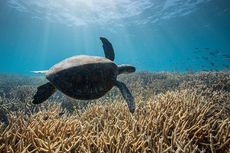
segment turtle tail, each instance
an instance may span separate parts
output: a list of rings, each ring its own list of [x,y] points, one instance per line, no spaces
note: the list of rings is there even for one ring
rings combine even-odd
[[[39,104],[43,102],[49,98],[56,90],[56,89],[52,84],[48,82],[48,83],[45,84],[38,87],[37,90],[36,94],[33,96],[33,100],[32,103],[35,104]]]

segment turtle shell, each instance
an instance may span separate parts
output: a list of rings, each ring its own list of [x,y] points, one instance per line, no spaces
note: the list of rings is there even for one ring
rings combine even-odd
[[[98,98],[102,96],[113,87],[117,77],[118,71],[117,65],[107,58],[94,56],[88,56],[82,55],[80,56],[76,56],[68,58],[64,60],[50,68],[46,74],[46,78],[59,90],[68,96],[72,97],[72,98],[85,100]]]

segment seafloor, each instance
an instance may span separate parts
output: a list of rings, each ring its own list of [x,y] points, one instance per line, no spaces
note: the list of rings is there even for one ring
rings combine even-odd
[[[36,91],[36,87],[47,81],[42,77],[31,77],[2,74],[0,78],[0,152],[18,153],[37,152],[61,153],[62,152],[117,152],[121,153],[134,152],[148,152],[165,153],[169,152],[186,153],[194,152],[230,153],[230,71],[220,72],[174,73],[155,73],[141,72],[133,74],[120,76],[118,79],[124,81],[134,95],[137,107],[134,114],[129,113],[125,102],[117,88],[113,88],[107,95],[97,100],[91,101],[78,101],[67,98],[58,92],[46,102],[39,106],[31,104],[32,96]]]

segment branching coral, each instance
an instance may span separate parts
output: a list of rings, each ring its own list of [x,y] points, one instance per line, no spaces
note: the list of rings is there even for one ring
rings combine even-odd
[[[230,124],[229,111],[230,107],[229,103],[230,97],[230,93],[222,88],[213,88],[214,83],[211,85],[198,75],[207,75],[205,74],[195,74],[187,79],[184,75],[168,74],[162,74],[157,77],[148,73],[147,80],[147,84],[143,86],[142,77],[131,76],[133,83],[129,80],[128,85],[134,93],[137,105],[136,113],[130,114],[123,99],[115,89],[104,97],[93,102],[81,110],[72,112],[71,114],[66,113],[60,116],[61,107],[52,100],[39,107],[37,111],[26,114],[22,111],[9,111],[9,125],[5,128],[1,123],[0,142],[0,152],[78,152],[155,152],[159,153],[168,152],[217,152],[228,153],[230,150]],[[169,85],[165,88],[164,92],[155,92],[156,87],[152,90],[148,85],[152,86],[157,80],[164,82],[169,79],[173,82],[171,91]],[[143,87],[147,92],[144,96],[142,91],[140,91],[139,87]],[[221,77],[217,77],[213,81]],[[219,83],[220,87],[223,84]],[[25,107],[18,107],[22,109]],[[225,80],[225,77],[221,79]],[[30,108],[30,105],[26,107]]]
[[[21,152],[32,152],[36,151],[41,152],[69,152],[73,151],[80,152],[159,152],[197,152],[201,151],[208,152],[228,152],[230,141],[230,119],[220,111],[213,111],[217,104],[212,101],[208,101],[194,91],[186,90],[170,92],[163,94],[159,94],[145,104],[138,103],[138,108],[133,116],[126,109],[125,104],[118,101],[112,103],[102,104],[99,102],[88,107],[84,112],[70,116],[65,116],[61,118],[58,115],[58,107],[52,106],[49,111],[43,111],[31,116],[26,119],[22,116],[15,117],[14,115],[11,116],[9,126],[1,132],[0,140],[2,152],[12,151]]]

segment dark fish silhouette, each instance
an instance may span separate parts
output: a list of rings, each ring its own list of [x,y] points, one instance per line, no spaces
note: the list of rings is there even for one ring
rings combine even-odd
[[[217,51],[211,51],[213,52],[209,52],[209,55],[214,56],[216,56],[221,52]]]
[[[223,56],[225,56],[230,57],[230,55],[226,54],[223,54]]]
[[[215,63],[211,62],[210,63],[211,66],[215,66]]]
[[[219,55],[221,53],[219,52],[221,51],[217,50],[215,51],[216,55]]]
[[[229,68],[229,65],[223,64],[221,65],[225,68]]]
[[[209,52],[209,55],[214,56],[216,55],[212,52]]]
[[[225,58],[223,59],[230,60],[230,55],[225,54],[221,55]]]

